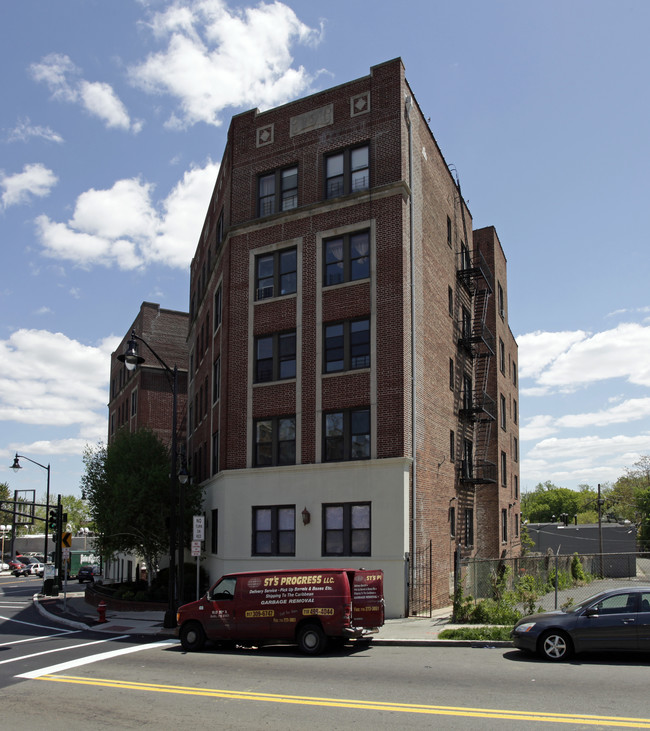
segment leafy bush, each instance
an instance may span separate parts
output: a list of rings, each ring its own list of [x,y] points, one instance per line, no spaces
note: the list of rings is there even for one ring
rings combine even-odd
[[[478,602],[470,614],[469,623],[478,624],[513,624],[522,616],[520,612],[516,610],[509,601],[505,600],[497,601],[490,599],[485,599]]]
[[[438,636],[441,639],[476,640],[499,641],[506,641],[510,640],[511,626],[488,626],[484,627],[467,627],[452,629],[445,629],[440,632]]]

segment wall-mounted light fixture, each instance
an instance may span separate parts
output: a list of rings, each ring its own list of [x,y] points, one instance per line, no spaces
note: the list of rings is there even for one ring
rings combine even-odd
[[[306,525],[310,523],[311,517],[310,513],[306,507],[305,507],[302,512],[302,517],[303,525]]]

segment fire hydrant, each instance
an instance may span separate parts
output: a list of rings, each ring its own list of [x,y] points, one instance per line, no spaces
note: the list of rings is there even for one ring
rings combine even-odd
[[[98,621],[100,623],[106,623],[106,610],[107,606],[104,600],[101,600],[98,605],[97,608],[99,618]]]

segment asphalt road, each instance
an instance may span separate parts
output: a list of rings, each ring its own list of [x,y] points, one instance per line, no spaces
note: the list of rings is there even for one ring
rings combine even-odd
[[[337,650],[316,658],[303,657],[291,646],[223,651],[213,649],[197,654],[185,654],[176,641],[126,637],[109,638],[93,632],[70,632],[59,626],[49,626],[30,605],[29,596],[39,585],[0,579],[0,714],[3,728],[72,729],[192,728],[206,726],[216,729],[393,729],[397,728],[492,729],[538,729],[551,723],[554,728],[650,728],[647,656],[587,656],[559,666],[530,658],[512,649],[425,647],[374,647]]]

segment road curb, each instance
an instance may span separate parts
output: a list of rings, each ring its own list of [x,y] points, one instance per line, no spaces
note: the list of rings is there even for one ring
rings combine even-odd
[[[41,616],[46,617],[52,621],[56,622],[75,629],[86,630],[91,629],[91,627],[85,623],[76,621],[50,612],[41,604],[40,596],[37,594],[33,596],[33,603]]]
[[[439,647],[464,647],[487,648],[502,648],[515,647],[511,641],[470,640],[419,639],[393,638],[373,638],[370,644],[375,645],[415,647],[422,647],[426,646]]]

